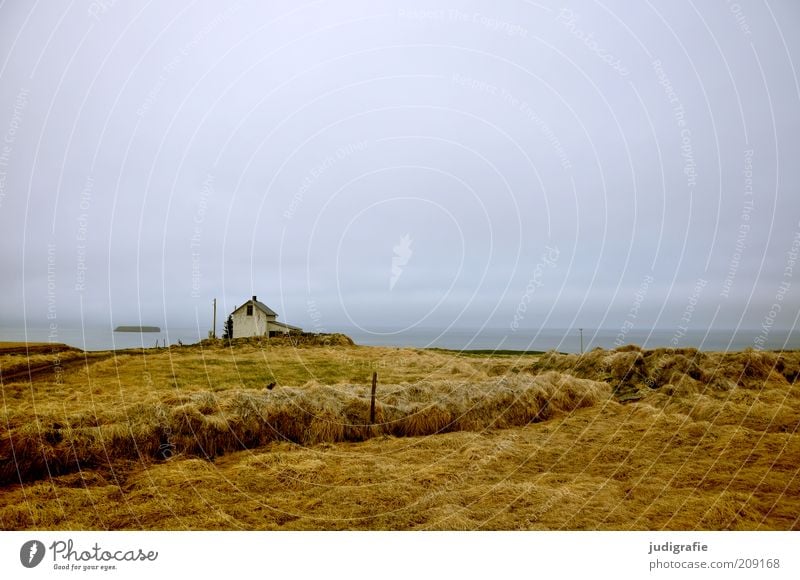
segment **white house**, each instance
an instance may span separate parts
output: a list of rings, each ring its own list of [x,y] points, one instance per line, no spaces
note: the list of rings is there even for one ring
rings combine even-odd
[[[272,336],[286,334],[293,332],[302,332],[301,328],[276,321],[278,315],[270,308],[258,300],[256,296],[253,297],[231,313],[233,324],[233,338],[261,336]]]

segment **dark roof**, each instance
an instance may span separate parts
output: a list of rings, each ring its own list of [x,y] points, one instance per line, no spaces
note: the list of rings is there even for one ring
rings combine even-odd
[[[234,312],[235,312],[244,307],[248,305],[253,304],[269,316],[279,316],[275,312],[263,303],[254,298],[247,301],[241,306],[235,309]]]
[[[276,313],[271,309],[263,303],[257,300],[251,300],[251,303],[252,302],[268,315],[273,316],[277,316],[277,313]]]

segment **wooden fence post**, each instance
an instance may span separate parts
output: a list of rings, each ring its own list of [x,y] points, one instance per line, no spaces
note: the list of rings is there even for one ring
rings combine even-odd
[[[371,397],[370,414],[370,424],[375,424],[375,404],[376,398],[377,376],[377,372],[373,372],[372,381]]]

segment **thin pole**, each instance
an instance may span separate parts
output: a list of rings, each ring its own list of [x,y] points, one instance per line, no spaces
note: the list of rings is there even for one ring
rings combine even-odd
[[[213,300],[213,319],[212,334],[212,338],[216,338],[216,311],[217,301],[215,297]]]
[[[580,333],[580,352],[582,355],[584,351],[583,342],[583,328],[581,328],[579,329]]]
[[[370,424],[375,424],[375,404],[376,398],[377,376],[377,372],[373,372],[372,381],[371,399],[370,412]]]

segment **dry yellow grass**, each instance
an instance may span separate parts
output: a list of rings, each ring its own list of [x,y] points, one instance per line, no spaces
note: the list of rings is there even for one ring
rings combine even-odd
[[[121,409],[104,410],[104,415],[80,413],[51,416],[40,414],[33,420],[18,415],[6,416],[6,432],[0,438],[0,455],[12,459],[0,465],[0,484],[36,479],[103,465],[109,460],[158,460],[174,454],[211,458],[235,451],[259,447],[273,441],[290,441],[304,446],[323,442],[360,441],[380,435],[419,436],[455,431],[521,426],[609,399],[610,391],[607,385],[551,372],[537,376],[527,375],[473,382],[423,380],[413,385],[384,385],[374,424],[369,424],[369,393],[366,387],[355,385],[326,386],[312,381],[301,387],[279,387],[269,390],[200,391],[178,395],[154,396],[147,402],[138,402]]]
[[[635,349],[537,357],[466,356],[410,349],[244,345],[235,348],[188,348],[124,355],[67,370],[58,383],[45,376],[30,383],[3,384],[3,414],[0,424],[1,473],[6,483],[0,492],[0,526],[9,529],[799,529],[800,499],[800,394],[795,383],[800,365],[798,353],[714,353]],[[380,376],[377,426],[366,426],[369,409],[367,382],[374,369]],[[11,443],[25,483],[13,483],[17,470],[9,470]],[[279,385],[268,392],[263,385],[273,381]]]
[[[0,341],[0,353],[11,351],[15,351],[19,349],[28,350],[32,350],[44,348],[49,348],[53,345],[51,343],[41,342],[10,341],[9,341]],[[60,342],[57,346],[62,346]]]
[[[16,380],[24,373],[25,380],[30,372],[41,370],[49,371],[52,375],[62,365],[70,364],[87,358],[94,359],[108,357],[107,353],[88,355],[82,351],[60,344],[49,345],[38,343],[18,343],[0,342],[0,377],[3,381]]]

